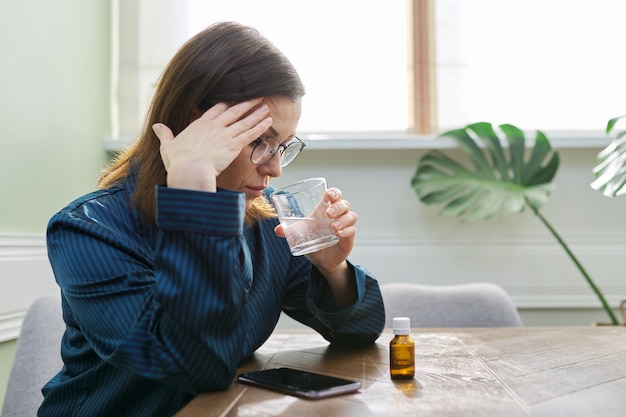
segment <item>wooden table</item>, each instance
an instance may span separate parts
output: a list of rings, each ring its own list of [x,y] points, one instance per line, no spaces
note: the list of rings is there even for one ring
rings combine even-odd
[[[253,358],[240,366],[240,372],[284,366],[319,372],[360,381],[363,386],[359,393],[315,401],[302,399],[235,382],[227,391],[200,394],[178,413],[177,417],[226,416],[353,416],[357,417],[378,416],[508,416],[585,417],[626,416],[626,328],[614,326],[598,327],[448,329],[414,329],[416,369],[414,381],[392,381],[389,376],[388,343],[392,336],[388,331],[373,346],[357,350],[342,350],[331,347],[318,334],[306,332],[275,333],[258,351]]]

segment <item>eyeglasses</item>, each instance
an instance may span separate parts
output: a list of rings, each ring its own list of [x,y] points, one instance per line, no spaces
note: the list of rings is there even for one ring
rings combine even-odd
[[[293,161],[306,146],[306,145],[303,141],[296,137],[285,145],[281,144],[279,139],[274,137],[261,137],[252,142],[254,146],[250,158],[251,162],[255,165],[260,165],[265,163],[272,159],[277,153],[279,154],[281,167],[284,167]]]

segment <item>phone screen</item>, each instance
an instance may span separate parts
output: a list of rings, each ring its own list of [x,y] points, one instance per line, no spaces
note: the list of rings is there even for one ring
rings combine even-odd
[[[277,368],[273,369],[244,373],[239,375],[238,380],[242,382],[271,389],[288,394],[311,399],[323,398],[357,391],[361,386],[360,382],[339,378],[321,374],[288,368]]]

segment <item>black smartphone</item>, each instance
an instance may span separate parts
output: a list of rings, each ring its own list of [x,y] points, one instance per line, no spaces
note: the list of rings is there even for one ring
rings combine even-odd
[[[360,382],[340,378],[316,373],[288,368],[276,368],[266,370],[249,372],[238,375],[238,380],[243,383],[249,384],[266,388],[292,395],[309,399],[319,399],[354,392],[359,390],[361,386]]]

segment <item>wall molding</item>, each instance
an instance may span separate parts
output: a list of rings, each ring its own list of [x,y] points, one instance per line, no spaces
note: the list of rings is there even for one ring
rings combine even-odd
[[[25,313],[32,302],[38,297],[49,293],[58,292],[48,260],[44,234],[34,234],[0,233],[0,286],[2,290],[0,294],[0,342],[14,339],[18,336]]]
[[[480,281],[489,281],[499,284],[509,292],[517,307],[524,309],[595,308],[599,307],[599,301],[581,274],[563,250],[551,236],[481,236],[441,238],[429,236],[396,238],[359,235],[351,258],[354,263],[362,264],[374,274],[381,283],[399,281],[438,285],[449,285]],[[618,235],[579,235],[567,237],[568,245],[600,288],[611,305],[617,307],[626,296],[626,285],[620,272],[623,268],[623,257],[626,252],[626,237]]]

